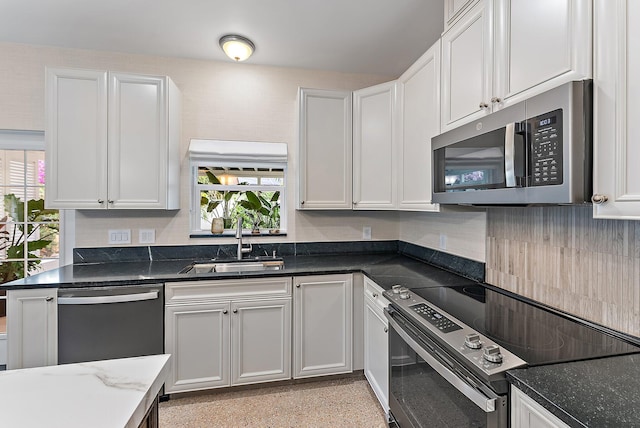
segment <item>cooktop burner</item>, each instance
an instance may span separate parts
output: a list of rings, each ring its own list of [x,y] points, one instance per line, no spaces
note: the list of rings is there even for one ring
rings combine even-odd
[[[413,288],[409,291],[423,298],[511,352],[531,365],[537,365],[640,352],[640,348],[597,330],[480,285],[463,285],[457,286],[430,288]]]

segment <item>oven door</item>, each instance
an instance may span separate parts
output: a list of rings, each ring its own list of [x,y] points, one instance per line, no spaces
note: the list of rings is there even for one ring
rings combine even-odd
[[[401,428],[418,427],[508,427],[507,396],[498,395],[427,337],[414,325],[392,307],[384,311],[389,323],[389,403],[391,416]]]

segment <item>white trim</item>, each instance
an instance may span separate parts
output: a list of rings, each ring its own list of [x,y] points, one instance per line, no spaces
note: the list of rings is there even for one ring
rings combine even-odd
[[[0,129],[0,149],[9,150],[45,150],[44,131],[35,131],[13,130]]]
[[[60,225],[62,232],[60,238],[59,261],[59,265],[62,266],[70,264],[73,264],[73,249],[75,246],[75,210],[59,210],[60,216]]]
[[[227,166],[231,163],[237,163],[266,164],[270,165],[277,164],[281,164],[283,168],[287,162],[287,143],[281,143],[253,142],[239,141],[191,139],[189,147],[189,156],[192,163],[197,163],[202,166],[221,165]]]

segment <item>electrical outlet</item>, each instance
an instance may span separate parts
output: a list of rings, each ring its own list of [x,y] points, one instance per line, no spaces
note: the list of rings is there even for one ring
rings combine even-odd
[[[110,245],[131,244],[131,229],[123,229],[113,230],[109,229],[108,232],[108,242]]]
[[[139,243],[142,244],[154,244],[155,242],[155,229],[140,229],[139,232]]]
[[[439,248],[445,250],[447,246],[447,235],[441,233],[439,236]]]
[[[363,239],[366,240],[371,240],[372,234],[371,227],[367,226],[364,226],[363,229]]]

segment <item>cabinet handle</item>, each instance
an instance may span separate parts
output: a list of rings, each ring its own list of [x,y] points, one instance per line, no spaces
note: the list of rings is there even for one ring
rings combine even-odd
[[[237,308],[233,310],[233,313],[238,313],[238,309]]]
[[[228,314],[228,310],[223,310],[223,314],[226,314],[224,315]]]
[[[501,103],[502,101],[502,99],[498,97],[493,97],[492,99],[491,97],[491,102],[495,104],[496,103]]]
[[[378,294],[376,293],[372,293],[373,298],[377,298],[378,296]]]
[[[606,195],[594,194],[591,198],[592,203],[599,205],[604,203],[608,201],[608,197]]]
[[[54,300],[54,297],[46,297],[45,300],[46,302],[50,302]]]
[[[109,205],[110,204],[113,204],[115,202],[112,200],[108,200]]]
[[[480,102],[479,107],[481,109],[485,109],[489,107],[487,103],[483,102]]]
[[[104,202],[104,200],[103,199],[99,199],[96,201],[100,204],[103,204]]]

